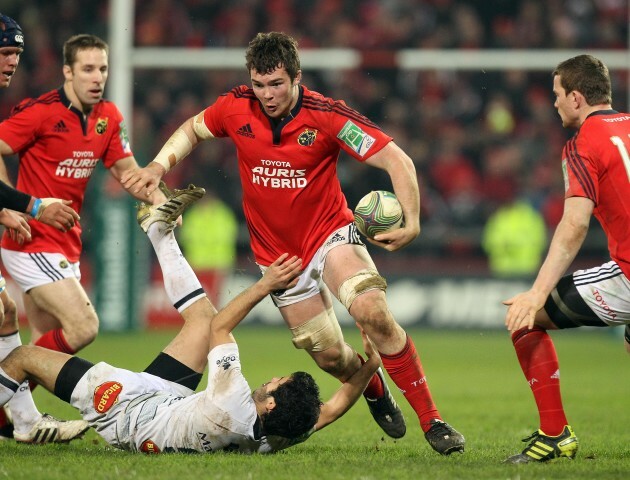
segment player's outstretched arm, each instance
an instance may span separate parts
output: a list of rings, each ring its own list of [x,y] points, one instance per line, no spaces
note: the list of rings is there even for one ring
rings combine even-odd
[[[333,422],[345,414],[357,401],[361,397],[371,378],[380,366],[381,362],[380,356],[373,344],[365,332],[361,330],[363,345],[367,358],[366,362],[362,365],[360,369],[349,378],[343,384],[328,401],[323,404],[318,421],[315,426],[316,431],[320,430]]]
[[[154,159],[146,167],[125,172],[120,179],[125,189],[135,196],[144,191],[149,195],[153,194],[158,187],[160,181],[165,174],[178,163],[184,159],[198,145],[202,139],[197,134],[194,127],[194,122],[196,117],[191,117],[182,124],[171,136]]]
[[[253,285],[245,290],[231,301],[211,320],[210,329],[210,350],[220,344],[234,342],[231,332],[259,302],[273,291],[285,289],[295,286],[302,268],[302,260],[295,256],[291,257],[285,253],[269,266],[262,277]]]

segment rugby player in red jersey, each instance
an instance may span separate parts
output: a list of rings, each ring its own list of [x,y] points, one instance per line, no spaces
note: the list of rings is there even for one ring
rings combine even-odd
[[[29,443],[66,442],[80,437],[87,428],[87,423],[83,421],[61,421],[47,414],[41,414],[34,404],[28,384],[23,384],[8,405],[15,421],[10,423],[5,409],[0,409],[0,439],[13,438],[18,442]],[[0,223],[8,228],[7,235],[19,243],[31,240],[31,229],[25,217],[16,212],[28,213],[35,220],[63,232],[73,227],[79,216],[70,206],[70,201],[53,198],[38,198],[15,189],[0,180]],[[0,13],[0,88],[8,88],[19,64],[20,56],[24,49],[24,37],[21,27],[12,18]],[[6,289],[6,282],[0,273],[0,360],[4,359],[7,355],[21,344],[16,304]]]
[[[386,282],[379,274],[353,223],[353,215],[342,192],[335,167],[342,149],[358,161],[387,172],[404,211],[405,225],[400,229],[377,236],[369,241],[389,251],[400,250],[419,235],[419,190],[413,161],[377,125],[342,102],[330,99],[301,85],[300,61],[296,41],[285,33],[259,33],[251,42],[246,53],[246,65],[251,78],[251,87],[239,86],[222,95],[210,106],[178,128],[153,161],[143,169],[122,175],[123,185],[133,192],[154,191],[163,175],[185,157],[202,141],[228,136],[236,146],[243,193],[243,206],[255,259],[263,271],[285,252],[302,259],[305,267],[296,286],[270,295],[292,332],[294,345],[307,351],[321,368],[343,382],[361,367],[361,358],[345,342],[333,310],[332,297],[337,297],[378,348],[385,368],[415,411],[426,439],[437,452],[445,455],[464,450],[465,438],[443,420],[432,399],[425,374],[413,341],[391,315],[385,296]],[[406,425],[400,409],[389,392],[383,373],[379,368],[364,393],[374,419],[388,435],[398,439],[406,433]]]
[[[108,44],[94,35],[81,34],[72,37],[64,43],[64,86],[33,99],[26,99],[15,107],[10,117],[0,124],[0,179],[7,181],[3,157],[16,153],[19,157],[17,188],[39,197],[68,198],[80,213],[88,181],[99,162],[118,180],[126,170],[139,168],[130,148],[124,120],[115,104],[102,98],[108,75]],[[98,331],[98,317],[91,302],[80,283],[81,224],[77,222],[68,232],[62,233],[46,225],[31,223],[32,241],[21,245],[5,234],[2,240],[2,258],[5,268],[21,289],[34,343],[53,350],[74,353],[92,342]],[[150,199],[142,192],[135,197],[144,201]],[[159,190],[155,195],[159,202],[165,199]]]
[[[562,164],[565,186],[564,213],[551,242],[548,254],[531,289],[503,302],[508,306],[506,321],[519,362],[534,395],[540,418],[540,428],[524,441],[530,442],[522,452],[507,458],[506,463],[525,463],[563,457],[574,458],[578,449],[578,440],[567,420],[561,399],[559,365],[554,345],[547,331],[584,326],[601,327],[625,325],[625,348],[630,352],[630,114],[612,110],[611,81],[607,67],[599,60],[589,55],[580,55],[560,63],[553,73],[553,91],[556,99],[554,104],[565,128],[577,129],[577,133],[566,143],[562,153]],[[565,275],[585,239],[592,214],[598,219],[607,237],[611,260],[599,266]]]

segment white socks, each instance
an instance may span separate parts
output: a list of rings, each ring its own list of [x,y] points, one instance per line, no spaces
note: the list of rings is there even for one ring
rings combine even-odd
[[[162,270],[165,288],[167,295],[177,310],[181,312],[200,298],[206,296],[196,275],[181,252],[173,231],[167,232],[165,222],[156,222],[149,226],[147,234],[153,246]]]
[[[32,428],[42,417],[33,400],[28,381],[24,381],[15,393],[11,390],[10,400],[7,404],[13,418],[14,429],[19,433],[29,433]],[[22,344],[18,331],[17,333],[4,337],[0,337],[0,361],[4,360],[9,354],[9,353]],[[5,389],[0,388],[0,404],[7,403],[4,396],[10,389]],[[5,377],[9,378],[3,371],[1,372]],[[10,379],[14,382],[16,380]]]

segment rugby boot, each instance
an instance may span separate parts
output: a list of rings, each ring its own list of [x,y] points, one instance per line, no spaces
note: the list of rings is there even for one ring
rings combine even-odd
[[[382,369],[379,367],[376,373],[381,380],[384,390],[384,394],[381,398],[375,399],[366,398],[370,412],[376,422],[383,430],[387,435],[393,438],[400,438],[404,436],[406,432],[406,424],[401,410],[394,399],[387,385]]]
[[[175,189],[170,191],[163,182],[160,182],[160,190],[166,195],[167,199],[162,203],[155,205],[149,205],[145,203],[140,203],[137,208],[137,220],[143,231],[147,232],[149,226],[156,222],[166,222],[168,231],[175,229],[177,219],[183,212],[186,208],[204,196],[206,189],[190,185],[184,189]]]
[[[90,426],[86,420],[75,420],[65,421],[57,419],[48,414],[43,414],[38,423],[26,434],[21,434],[15,431],[13,433],[15,441],[21,443],[39,444],[48,443],[67,443],[75,439],[81,438]]]
[[[425,434],[425,438],[434,450],[443,455],[449,455],[455,452],[464,453],[465,439],[463,435],[457,431],[447,423],[439,419],[433,419],[431,422],[431,427]]]
[[[579,444],[577,437],[570,426],[566,425],[560,435],[556,436],[548,436],[540,429],[522,440],[525,442],[530,442],[521,453],[511,456],[504,461],[504,463],[515,464],[534,462],[543,462],[561,457],[574,458],[577,452]]]

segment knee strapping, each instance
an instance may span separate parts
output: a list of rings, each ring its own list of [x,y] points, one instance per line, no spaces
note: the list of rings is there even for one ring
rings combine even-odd
[[[386,291],[387,283],[385,279],[379,275],[377,271],[373,269],[366,269],[358,272],[344,281],[339,288],[338,297],[342,304],[349,310],[355,299],[360,295],[368,291],[376,289]]]
[[[303,324],[297,327],[291,328],[294,346],[300,349],[304,349],[310,352],[320,352],[326,350],[344,339],[341,330],[341,329],[332,308],[317,315]]]

